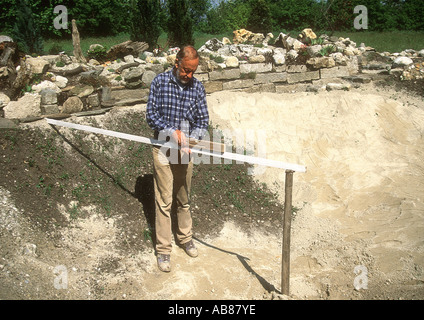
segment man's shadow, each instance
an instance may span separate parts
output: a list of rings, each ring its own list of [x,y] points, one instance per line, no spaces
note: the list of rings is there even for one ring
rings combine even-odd
[[[155,229],[155,194],[154,189],[153,174],[146,174],[137,178],[134,190],[134,195],[137,200],[142,204],[143,210],[146,220],[150,234],[153,246],[156,242]]]
[[[153,174],[145,174],[145,175],[138,177],[136,182],[134,195],[142,205],[144,214],[150,230],[153,244],[155,243],[155,194],[154,189]],[[245,257],[234,252],[228,251],[209,244],[195,236],[192,237],[200,243],[210,248],[232,255],[236,256],[245,269],[256,277],[259,282],[267,292],[277,291],[277,289],[256,272],[248,263],[249,258]],[[171,212],[172,230],[175,235],[177,225],[176,212],[176,208],[174,204]]]
[[[197,237],[193,237],[195,240],[208,247],[225,253],[227,254],[236,256],[237,258],[246,270],[250,273],[255,276],[264,289],[269,292],[275,291],[275,292],[279,293],[279,291],[275,288],[276,287],[267,281],[261,276],[251,267],[247,261],[250,260],[249,258],[241,255],[237,253],[222,249],[212,245],[202,240]]]
[[[137,178],[134,190],[134,197],[142,204],[143,210],[150,233],[153,245],[156,241],[155,224],[155,206],[156,208],[155,199],[155,194],[154,187],[153,174],[146,174]],[[172,232],[175,239],[178,229],[177,208],[176,201],[173,201],[171,209],[171,218]]]

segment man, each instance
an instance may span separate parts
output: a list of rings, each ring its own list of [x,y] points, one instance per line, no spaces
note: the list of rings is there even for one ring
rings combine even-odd
[[[156,209],[155,225],[156,233],[156,249],[158,266],[161,271],[169,272],[171,268],[170,264],[171,242],[172,233],[171,228],[171,208],[174,200],[177,206],[177,226],[176,239],[190,257],[196,257],[198,253],[192,239],[192,221],[189,202],[193,165],[193,161],[188,148],[188,138],[194,138],[200,140],[208,128],[209,118],[204,87],[200,81],[193,77],[199,63],[199,57],[195,48],[191,46],[184,46],[177,54],[175,64],[172,70],[160,74],[152,81],[147,107],[146,118],[149,125],[154,130],[155,138],[161,140],[169,139],[181,147],[178,151],[162,147],[153,147],[154,180]]]

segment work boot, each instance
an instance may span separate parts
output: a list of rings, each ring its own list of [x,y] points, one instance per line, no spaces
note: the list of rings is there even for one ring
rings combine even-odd
[[[193,240],[191,240],[183,245],[187,254],[191,257],[196,257],[198,256],[198,252],[197,249],[194,244]]]
[[[170,255],[168,254],[157,254],[157,262],[159,270],[160,270],[163,272],[170,272],[171,270],[170,259]]]

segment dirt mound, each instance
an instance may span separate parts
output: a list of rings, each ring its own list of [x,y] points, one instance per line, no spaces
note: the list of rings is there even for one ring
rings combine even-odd
[[[308,171],[294,175],[294,217],[292,228],[291,297],[280,296],[281,248],[281,215],[283,211],[284,170],[253,168],[240,164],[200,164],[195,167],[192,203],[195,239],[199,249],[199,258],[189,258],[178,246],[174,246],[172,257],[173,271],[166,275],[157,269],[152,243],[153,237],[152,167],[150,147],[118,139],[51,127],[42,121],[20,126],[18,130],[1,130],[0,155],[3,171],[0,181],[0,279],[2,299],[272,299],[280,298],[309,299],[420,299],[424,297],[423,243],[422,238],[424,204],[423,159],[424,106],[421,98],[386,89],[371,88],[347,92],[280,94],[252,94],[225,92],[209,95],[208,100],[214,128],[266,133],[266,158],[307,165]],[[144,105],[115,109],[105,115],[82,118],[72,117],[68,121],[144,136],[151,135],[144,121]]]
[[[412,95],[406,96],[400,92],[373,87],[350,92],[302,93],[291,95],[269,94],[235,95],[231,101],[220,94],[214,94],[210,99],[214,121],[220,123],[223,127],[267,130],[266,149],[269,158],[308,165],[307,174],[296,174],[294,178],[294,206],[301,208],[295,219],[292,244],[294,264],[292,277],[307,284],[308,292],[305,296],[339,298],[360,297],[389,298],[422,297],[424,292],[423,279],[423,243],[420,233],[424,226],[422,216],[424,209],[423,159],[424,106],[422,97]],[[284,172],[268,167],[263,174],[255,177],[271,186],[277,181],[284,181]],[[354,291],[354,280],[361,282],[358,288],[367,286],[367,290]]]

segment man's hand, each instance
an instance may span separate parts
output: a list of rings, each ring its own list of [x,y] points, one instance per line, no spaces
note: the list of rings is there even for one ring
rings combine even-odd
[[[175,132],[174,130],[173,137],[174,141],[176,141],[181,148],[181,151],[190,155],[191,151],[189,148],[189,141],[185,134],[180,130],[176,130]]]

